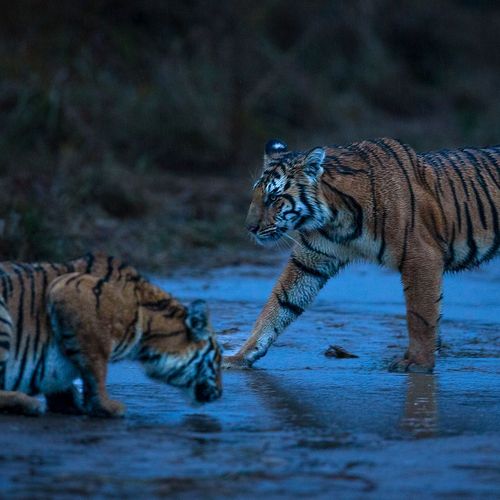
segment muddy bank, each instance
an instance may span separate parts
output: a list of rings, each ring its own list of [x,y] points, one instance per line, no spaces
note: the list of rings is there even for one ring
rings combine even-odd
[[[396,498],[416,496],[423,491],[428,495],[453,498],[460,496],[488,498],[500,496],[500,265],[498,261],[479,271],[446,278],[442,331],[443,346],[434,375],[400,375],[386,372],[388,362],[403,351],[406,341],[403,299],[398,277],[372,266],[358,266],[347,270],[325,288],[314,305],[281,338],[254,370],[224,373],[225,393],[221,401],[205,406],[192,406],[177,390],[146,380],[138,366],[126,363],[114,366],[110,374],[110,392],[128,405],[127,417],[117,422],[49,415],[36,419],[1,416],[0,483],[3,496],[26,498],[63,498],[71,495],[104,497],[161,496],[219,498],[222,494],[237,498],[274,497],[329,497],[336,493],[348,497]],[[215,270],[189,277],[179,276],[157,281],[184,300],[202,297],[210,301],[215,325],[228,353],[243,342],[279,271],[279,266],[240,266]],[[338,344],[359,358],[339,359],[324,357],[324,350],[331,344]]]

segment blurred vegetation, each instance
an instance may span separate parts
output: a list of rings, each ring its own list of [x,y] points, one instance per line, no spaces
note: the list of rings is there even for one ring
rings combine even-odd
[[[252,249],[242,228],[253,173],[257,173],[264,141],[276,135],[297,148],[385,135],[396,136],[420,149],[500,142],[500,3],[495,0],[436,0],[428,3],[409,0],[296,1],[232,2],[228,0],[144,0],[140,2],[105,0],[60,2],[22,0],[3,5],[0,21],[0,183],[4,193],[0,202],[0,247],[2,259],[63,259],[95,247],[124,256],[145,268],[165,271],[178,262],[199,262],[218,254],[223,261],[234,258],[240,248]]]

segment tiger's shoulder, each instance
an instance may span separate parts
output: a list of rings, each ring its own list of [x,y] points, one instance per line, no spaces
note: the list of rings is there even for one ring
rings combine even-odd
[[[106,315],[110,317],[113,316],[113,311],[125,308],[133,313],[138,306],[145,289],[149,290],[152,286],[139,272],[135,267],[116,257],[102,253],[89,253],[68,263],[68,268],[72,271],[60,275],[51,282],[48,288],[47,299],[51,301],[64,301],[67,308],[77,311],[83,307],[88,315],[93,316]],[[164,297],[169,294],[159,290],[159,296]]]
[[[74,272],[65,273],[55,278],[48,287],[46,299],[49,305],[56,303],[64,304],[64,308],[67,314],[78,314],[80,318],[86,318],[89,323],[106,318],[111,320],[119,314],[126,321],[137,321],[138,310],[150,312],[168,312],[169,317],[175,317],[184,318],[187,309],[173,296],[144,277],[132,266],[118,258],[101,253],[89,254],[70,262],[70,267]]]

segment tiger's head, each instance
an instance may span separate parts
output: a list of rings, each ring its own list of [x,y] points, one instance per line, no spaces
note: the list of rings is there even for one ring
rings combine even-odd
[[[246,221],[247,229],[255,238],[258,243],[264,244],[276,241],[288,232],[295,230],[312,230],[321,227],[329,217],[328,208],[318,195],[318,189],[323,170],[323,162],[325,158],[325,150],[319,147],[303,153],[288,151],[286,144],[279,140],[271,140],[266,144],[262,174],[255,184],[253,190],[253,195]]]
[[[204,301],[196,300],[186,308],[169,295],[158,288],[148,283],[142,291],[140,306],[140,322],[142,326],[142,335],[138,350],[137,358],[142,362],[148,376],[178,387],[188,389],[198,402],[209,402],[218,398],[222,395],[221,370],[222,350],[210,325],[207,306]]]

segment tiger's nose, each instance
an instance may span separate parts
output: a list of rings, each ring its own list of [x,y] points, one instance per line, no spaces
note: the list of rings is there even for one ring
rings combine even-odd
[[[247,226],[247,230],[251,233],[256,234],[258,232],[259,228],[259,226],[255,224],[248,224]]]
[[[195,397],[197,401],[202,403],[209,402],[213,401],[217,399],[221,396],[222,392],[218,387],[214,387],[206,383],[199,383],[201,384],[196,384],[195,389]]]

